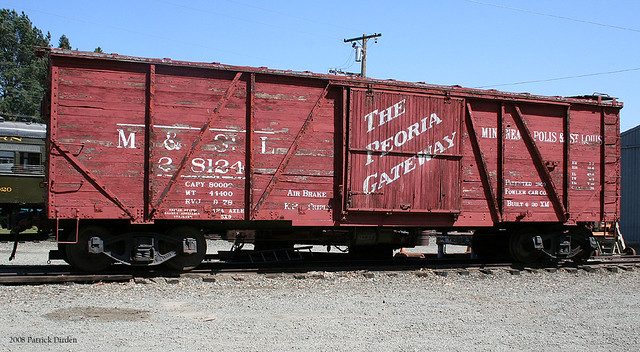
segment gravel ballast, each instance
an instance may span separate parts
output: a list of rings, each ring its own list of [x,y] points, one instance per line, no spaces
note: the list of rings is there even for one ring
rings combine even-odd
[[[176,279],[155,278],[119,283],[80,284],[28,286],[0,286],[3,317],[0,326],[0,349],[8,351],[127,350],[259,351],[264,350],[330,351],[519,350],[567,351],[590,350],[637,350],[636,326],[640,323],[639,287],[640,269],[615,273],[603,270],[592,273],[584,271],[524,272],[517,276],[500,269],[487,274],[471,270],[466,275],[454,274],[441,276],[431,272],[352,272],[262,275],[223,274],[210,277],[206,281],[199,275],[190,275]],[[56,244],[44,242],[21,244],[15,264],[28,265],[45,264],[47,251]],[[11,247],[9,243],[0,243],[0,258],[5,266]]]

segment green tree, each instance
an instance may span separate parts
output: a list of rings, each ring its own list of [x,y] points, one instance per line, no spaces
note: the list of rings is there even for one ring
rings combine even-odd
[[[58,47],[59,48],[70,50],[71,50],[71,47],[69,39],[63,34],[60,38],[59,40]]]
[[[0,112],[5,118],[14,119],[31,118],[40,119],[40,108],[45,89],[47,74],[47,64],[46,59],[37,57],[34,48],[39,47],[48,47],[51,37],[49,33],[45,36],[40,29],[33,26],[29,18],[23,12],[19,15],[15,10],[1,9],[0,14]]]
[[[101,47],[99,45],[94,51],[94,53],[103,53],[103,51]]]

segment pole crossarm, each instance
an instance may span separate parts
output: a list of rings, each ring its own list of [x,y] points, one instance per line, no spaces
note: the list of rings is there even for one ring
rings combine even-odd
[[[382,34],[380,33],[375,33],[371,35],[364,35],[360,37],[357,37],[349,39],[344,39],[344,42],[351,42],[361,40],[365,40],[382,36]]]
[[[372,38],[376,38],[383,35],[380,33],[373,33],[375,34],[367,35],[363,34],[361,37],[357,37],[348,39],[344,39],[344,42],[353,42],[362,41],[362,53],[361,70],[360,77],[366,77],[366,68],[367,46],[367,41]],[[354,47],[357,44],[353,43]],[[377,43],[377,38],[376,40]]]

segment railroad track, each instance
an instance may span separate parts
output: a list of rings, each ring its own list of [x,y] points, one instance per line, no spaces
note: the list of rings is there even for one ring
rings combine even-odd
[[[489,262],[469,261],[466,255],[452,255],[449,259],[419,258],[398,258],[387,260],[316,260],[310,259],[284,263],[219,262],[207,261],[194,270],[184,273],[164,270],[160,267],[152,269],[145,267],[130,267],[122,265],[113,266],[111,270],[95,274],[80,272],[67,265],[53,265],[19,266],[10,265],[0,266],[0,285],[28,285],[74,283],[119,282],[134,281],[144,283],[150,280],[163,279],[170,283],[177,283],[181,277],[200,278],[205,281],[215,281],[217,275],[224,274],[292,274],[297,278],[314,277],[323,272],[341,272],[345,271],[362,272],[366,277],[376,272],[414,272],[419,276],[430,276],[468,275],[473,272],[489,275],[499,272],[507,272],[513,275],[517,275],[523,272],[576,272],[580,271],[591,272],[614,272],[640,270],[640,256],[608,256],[596,257],[583,264],[577,264],[569,261],[557,263],[551,262],[532,265],[525,265],[506,262]]]
[[[55,284],[76,282],[77,283],[114,282],[123,282],[133,279],[133,275],[124,273],[109,273],[91,274],[74,271],[70,266],[65,265],[26,266],[17,266],[8,265],[4,266],[0,266],[0,284],[4,285],[47,284]]]

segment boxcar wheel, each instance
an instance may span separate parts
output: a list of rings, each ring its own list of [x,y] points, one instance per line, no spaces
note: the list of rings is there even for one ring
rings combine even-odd
[[[580,227],[571,231],[571,251],[578,249],[582,251],[576,255],[571,259],[575,262],[581,264],[586,262],[593,255],[595,251],[591,247],[588,239],[592,236],[592,232],[584,227]]]
[[[96,272],[101,271],[107,268],[113,263],[113,259],[103,254],[97,254],[89,253],[89,240],[93,237],[99,237],[103,239],[110,235],[109,231],[102,227],[98,226],[90,226],[81,229],[78,234],[78,242],[75,244],[65,244],[66,261],[73,266],[83,271],[92,272]]]
[[[167,233],[167,235],[179,239],[180,244],[176,250],[179,253],[174,257],[164,263],[170,269],[182,271],[191,270],[201,264],[206,254],[207,248],[206,241],[202,232],[194,228],[186,226],[181,227],[177,227],[170,229]],[[184,253],[182,244],[183,240],[189,238],[196,239],[196,252],[191,254]]]
[[[509,251],[513,259],[518,262],[529,263],[537,261],[542,255],[542,253],[534,247],[533,238],[539,235],[538,231],[533,228],[522,228],[511,235],[509,242]]]

